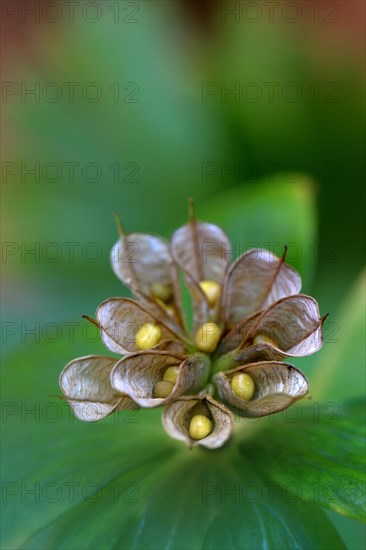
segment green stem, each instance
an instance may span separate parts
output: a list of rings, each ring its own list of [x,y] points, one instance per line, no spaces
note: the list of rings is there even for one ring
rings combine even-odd
[[[215,374],[220,371],[225,371],[230,369],[236,366],[237,364],[235,357],[237,350],[234,350],[220,357],[213,363],[211,371],[211,377]]]

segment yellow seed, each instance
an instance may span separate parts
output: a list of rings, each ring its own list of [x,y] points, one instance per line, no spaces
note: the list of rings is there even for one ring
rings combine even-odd
[[[157,282],[151,286],[151,292],[154,297],[155,298],[165,302],[169,301],[172,295],[172,288],[167,285]]]
[[[172,366],[168,368],[167,369],[164,374],[163,379],[163,380],[171,382],[174,384],[176,382],[179,369],[179,367],[177,366]]]
[[[249,401],[253,396],[255,389],[255,384],[252,378],[249,374],[245,373],[238,373],[232,378],[231,382],[231,386],[234,393],[239,397],[245,400]]]
[[[267,335],[265,334],[259,334],[255,336],[253,340],[253,344],[267,344],[265,343],[271,344],[276,347],[278,347],[278,344],[271,338]]]
[[[192,417],[189,427],[189,436],[193,439],[200,440],[208,436],[211,432],[213,428],[213,424],[211,420],[206,416],[200,414]]]
[[[210,322],[203,324],[197,331],[195,337],[195,342],[198,349],[204,352],[208,353],[212,353],[216,348],[220,338],[221,334],[220,329],[217,324]]]
[[[210,307],[215,307],[218,301],[220,295],[221,289],[220,285],[217,283],[213,281],[201,281],[199,284],[202,290],[206,296]]]
[[[152,323],[145,323],[141,327],[136,334],[136,344],[139,349],[144,350],[149,349],[158,344],[160,340],[161,336],[161,330],[159,326]]]
[[[154,385],[153,392],[153,397],[156,398],[164,398],[168,396],[171,392],[174,386],[174,384],[169,381],[163,380],[158,382]]]

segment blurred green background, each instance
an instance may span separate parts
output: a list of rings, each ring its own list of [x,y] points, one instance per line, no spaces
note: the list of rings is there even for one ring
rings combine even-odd
[[[198,218],[221,224],[231,238],[237,253],[253,246],[272,247],[279,255],[285,243],[290,244],[289,259],[302,273],[305,292],[316,296],[322,314],[331,312],[324,349],[316,357],[297,362],[314,381],[314,396],[317,390],[317,376],[325,399],[333,401],[362,394],[364,381],[363,312],[364,288],[360,278],[364,262],[364,79],[364,3],[359,1],[319,2],[205,2],[163,1],[109,2],[79,2],[72,11],[63,3],[5,2],[3,8],[3,74],[2,229],[4,394],[22,384],[16,369],[22,364],[33,371],[35,396],[39,379],[47,394],[58,393],[57,377],[63,365],[77,355],[104,352],[91,330],[87,338],[81,314],[92,315],[98,303],[110,296],[127,294],[109,268],[109,251],[117,237],[112,211],[118,210],[128,231],[159,233],[166,237],[187,218],[187,197],[195,197]],[[357,523],[331,514],[349,548],[362,548],[362,530]],[[75,335],[70,338],[69,322],[75,322]]]

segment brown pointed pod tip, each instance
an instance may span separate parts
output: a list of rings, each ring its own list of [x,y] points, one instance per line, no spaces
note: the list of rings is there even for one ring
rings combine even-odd
[[[56,398],[62,400],[66,400],[66,397],[64,395],[50,394],[49,393],[49,397],[52,398]]]
[[[323,325],[326,319],[329,317],[330,313],[328,313],[326,314],[320,318],[321,325]]]
[[[94,319],[89,316],[84,314],[83,316],[82,314],[82,318],[86,319],[88,321],[99,329],[100,329],[100,326],[98,322]]]
[[[284,246],[283,252],[281,257],[281,261],[284,262],[285,262],[286,257],[288,249],[288,245],[286,243]]]
[[[121,238],[126,236],[126,232],[123,226],[119,213],[116,211],[114,211],[114,215],[115,221],[119,235]]]

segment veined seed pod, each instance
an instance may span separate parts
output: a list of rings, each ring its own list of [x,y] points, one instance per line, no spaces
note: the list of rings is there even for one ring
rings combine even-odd
[[[229,439],[233,426],[233,415],[225,406],[208,395],[204,396],[196,395],[198,396],[184,396],[176,400],[167,406],[164,412],[163,419],[163,424],[168,434],[172,437],[186,443],[190,448],[198,445],[212,449],[220,447]],[[208,419],[212,425],[212,429],[203,437],[199,439],[195,439],[190,435],[191,419],[197,416],[201,416]]]
[[[137,289],[143,293],[166,301],[172,296],[173,288],[173,278],[174,266],[169,249],[169,245],[163,238],[153,235],[138,233],[133,233],[128,235],[121,235],[111,252],[111,265],[113,270],[119,279],[125,284]]]
[[[203,354],[195,354],[187,357],[168,352],[147,351],[131,355],[124,358],[116,364],[111,374],[111,382],[114,389],[128,395],[142,407],[154,407],[162,405],[179,396],[189,392],[196,392],[206,384],[208,378],[210,365],[209,359]],[[172,384],[170,393],[163,397],[168,384],[155,388],[157,384],[164,381],[164,376],[168,369],[178,366],[176,381]],[[161,397],[157,397],[160,392]]]
[[[150,325],[159,327],[160,331],[160,336],[159,341],[154,341],[152,347],[160,343],[164,340],[175,341],[179,341],[179,335],[175,333],[161,321],[156,319],[146,310],[142,306],[131,300],[123,298],[111,298],[100,305],[97,310],[97,319],[101,332],[102,339],[107,348],[114,352],[122,354],[142,351],[138,344],[138,333],[144,325]]]
[[[233,408],[238,415],[246,417],[256,417],[265,416],[282,410],[287,408],[299,399],[305,396],[308,391],[308,382],[304,375],[294,366],[278,362],[260,362],[238,367],[225,372],[219,372],[214,377],[214,381],[216,385],[218,393],[223,402]],[[238,396],[234,391],[231,384],[233,377],[239,373],[245,373],[250,375],[254,382],[255,386],[254,394],[250,400],[246,400]]]
[[[275,360],[296,356],[304,356],[316,352],[323,345],[322,326],[325,318],[320,316],[317,302],[311,297],[300,294],[299,295],[286,297],[273,304],[262,312],[256,313],[246,319],[227,334],[220,344],[217,353],[221,355],[236,350],[236,361],[242,364],[256,361]]]
[[[110,381],[110,374],[117,361],[117,359],[94,355],[91,355],[83,357],[77,358],[66,365],[61,373],[59,382],[61,389],[75,416],[80,420],[92,422],[102,419],[117,410],[126,409],[137,409],[138,407],[129,396],[123,394],[112,388]]]
[[[272,252],[261,249],[252,249],[246,252],[234,262],[227,273],[224,285],[225,291],[223,299],[223,306],[224,314],[229,325],[240,322],[254,312],[265,309],[271,304],[284,297],[298,293],[301,288],[301,278],[295,269],[285,263],[286,247],[281,258],[276,257]]]
[[[171,246],[172,256],[176,263],[183,271],[186,283],[192,298],[194,322],[194,333],[203,324],[209,320],[210,304],[207,296],[200,286],[200,281],[209,281],[221,285],[229,264],[229,258],[230,242],[221,228],[213,224],[197,221],[195,217],[193,201],[190,201],[190,222],[179,229],[172,235]]]

